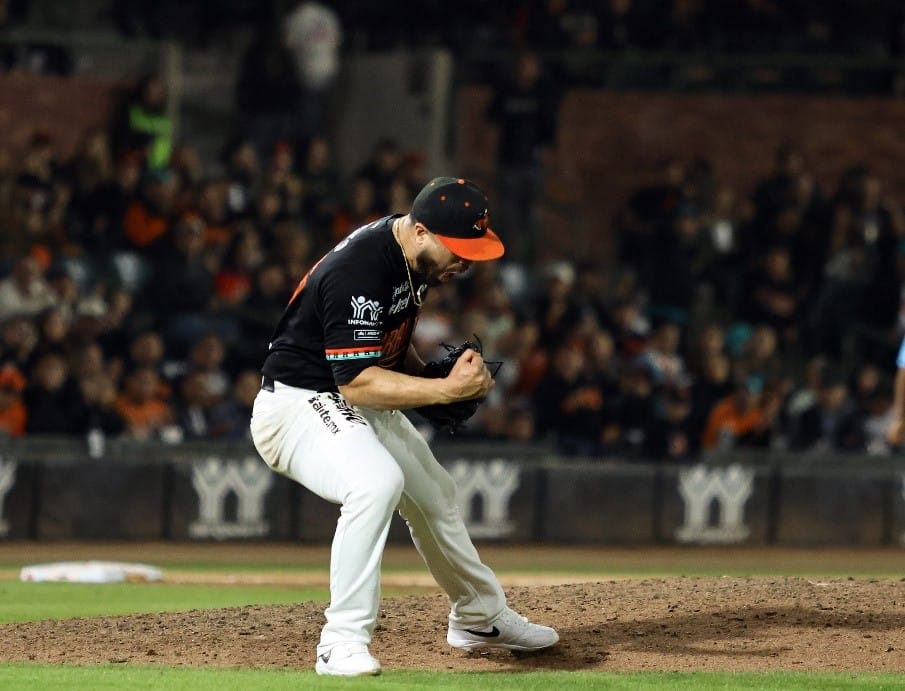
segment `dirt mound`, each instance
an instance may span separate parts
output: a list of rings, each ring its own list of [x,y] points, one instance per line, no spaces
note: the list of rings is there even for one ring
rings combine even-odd
[[[726,577],[625,580],[545,587],[515,587],[508,590],[511,605],[534,620],[557,627],[563,640],[552,650],[518,657],[507,652],[472,654],[450,649],[445,642],[447,603],[441,594],[384,599],[371,650],[387,669],[410,668],[443,670],[510,671],[533,669],[610,671],[629,670],[853,670],[898,671],[905,669],[905,583],[895,580],[842,580],[811,581],[797,578],[730,578]],[[311,668],[323,616],[323,602],[289,606],[262,606],[186,612],[12,624],[0,627],[0,660],[87,664],[107,662],[204,666]]]

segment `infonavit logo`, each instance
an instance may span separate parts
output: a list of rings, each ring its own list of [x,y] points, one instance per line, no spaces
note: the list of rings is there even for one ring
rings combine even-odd
[[[368,299],[363,296],[360,296],[351,298],[351,304],[353,312],[352,319],[369,322],[374,322],[378,321],[382,308],[379,302],[375,300]]]

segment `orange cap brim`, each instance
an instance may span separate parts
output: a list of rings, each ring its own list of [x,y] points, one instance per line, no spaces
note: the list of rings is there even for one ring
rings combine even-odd
[[[496,259],[504,255],[505,249],[501,240],[493,231],[488,228],[483,236],[478,238],[454,238],[435,234],[438,240],[454,254],[463,259],[470,261],[483,261]]]

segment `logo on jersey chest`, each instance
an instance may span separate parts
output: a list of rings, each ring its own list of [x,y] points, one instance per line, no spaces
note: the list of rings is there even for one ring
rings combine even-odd
[[[352,318],[347,322],[351,325],[374,326],[379,325],[380,316],[383,308],[378,301],[367,298],[363,296],[359,296],[351,298]]]
[[[406,294],[399,298],[395,300],[389,310],[388,315],[393,315],[398,313],[408,307],[411,301],[411,295],[408,291]]]

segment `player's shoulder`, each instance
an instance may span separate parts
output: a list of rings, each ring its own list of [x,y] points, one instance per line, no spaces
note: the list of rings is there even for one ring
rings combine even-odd
[[[334,247],[330,254],[340,259],[362,255],[367,256],[380,246],[385,245],[392,239],[392,223],[396,216],[385,216],[360,227],[356,229]]]
[[[352,282],[361,282],[381,277],[392,269],[391,258],[391,249],[394,242],[391,229],[393,217],[389,216],[376,220],[357,229],[333,248],[324,258],[318,268],[319,278],[341,283]]]

